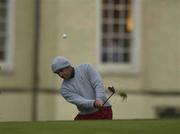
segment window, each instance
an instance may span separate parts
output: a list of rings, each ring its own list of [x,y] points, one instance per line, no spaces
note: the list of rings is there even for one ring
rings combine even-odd
[[[105,73],[111,72],[112,74],[113,72],[117,74],[118,72],[123,73],[131,73],[138,72],[139,68],[139,47],[140,43],[139,42],[140,21],[140,11],[139,2],[141,0],[100,0],[99,6],[100,12],[98,21],[99,27],[98,36],[99,42],[98,40],[99,52],[98,50],[99,55],[98,62],[100,71],[101,71]]]
[[[13,18],[13,10],[14,4],[13,4],[15,0],[0,0],[0,65],[4,71],[11,71],[13,67],[12,68],[13,64],[13,42],[14,44],[13,37],[13,23],[15,20]]]

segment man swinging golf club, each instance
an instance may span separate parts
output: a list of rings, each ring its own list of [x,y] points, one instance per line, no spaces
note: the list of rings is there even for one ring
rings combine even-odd
[[[107,101],[107,97],[106,97],[104,88],[103,83],[101,77],[97,71],[89,64],[81,64],[76,67],[71,66],[71,65],[68,59],[62,56],[58,56],[56,57],[55,57],[51,66],[53,72],[55,73],[63,79],[60,92],[63,97],[69,102],[76,105],[79,111],[78,115],[73,119],[76,120],[92,120],[103,119],[107,119],[111,120],[113,115],[112,114],[111,104]]]

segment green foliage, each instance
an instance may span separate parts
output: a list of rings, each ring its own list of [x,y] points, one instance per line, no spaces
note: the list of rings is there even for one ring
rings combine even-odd
[[[122,97],[123,101],[126,100],[127,100],[127,94],[125,92],[119,91],[118,90],[117,94]]]

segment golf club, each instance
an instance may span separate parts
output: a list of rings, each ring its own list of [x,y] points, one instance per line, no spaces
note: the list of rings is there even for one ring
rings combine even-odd
[[[111,95],[107,98],[103,104],[104,107],[105,104],[111,97],[115,92],[115,90],[113,86],[109,86],[108,89],[111,93]]]
[[[113,94],[115,94],[115,92],[116,92],[114,87],[113,86],[109,86],[108,89],[111,93],[111,95],[107,98],[103,104],[103,106],[104,106],[106,102],[110,99]],[[126,100],[127,98],[127,94],[125,92],[117,91],[117,93],[121,98],[122,96],[122,101]]]

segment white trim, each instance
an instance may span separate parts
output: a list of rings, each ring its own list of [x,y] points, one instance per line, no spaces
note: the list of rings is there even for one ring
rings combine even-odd
[[[13,71],[14,69],[14,46],[15,42],[14,38],[15,34],[14,28],[15,24],[15,0],[8,0],[7,15],[8,13],[7,22],[7,30],[6,37],[7,35],[6,42],[7,45],[5,54],[5,60],[4,62],[0,62],[1,68],[2,68],[1,73],[2,71],[4,72],[8,72],[8,73]]]
[[[96,44],[97,52],[97,67],[100,72],[104,74],[113,74],[117,75],[122,74],[128,75],[135,74],[139,74],[140,72],[140,48],[141,40],[140,35],[141,29],[141,4],[141,0],[132,0],[133,4],[133,17],[135,21],[134,22],[134,31],[132,34],[132,40],[134,44],[131,46],[134,46],[131,51],[132,51],[132,63],[128,64],[107,64],[101,62],[101,55],[100,51],[101,47],[101,36],[102,38],[101,31],[101,0],[97,0],[97,32]]]

